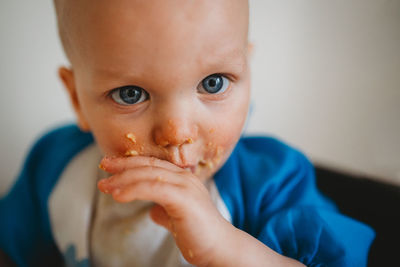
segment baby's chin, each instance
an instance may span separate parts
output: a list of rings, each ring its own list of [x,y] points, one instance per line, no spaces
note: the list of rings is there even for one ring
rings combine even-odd
[[[211,162],[213,161],[208,161],[207,163],[203,162],[199,162],[196,166],[193,166],[189,168],[184,168],[188,171],[189,171],[197,177],[202,181],[204,182],[212,178],[216,171],[216,166]]]

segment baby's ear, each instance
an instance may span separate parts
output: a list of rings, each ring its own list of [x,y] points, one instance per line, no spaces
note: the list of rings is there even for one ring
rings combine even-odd
[[[60,67],[58,70],[58,74],[60,78],[63,83],[65,88],[67,91],[72,105],[76,114],[79,128],[83,131],[88,132],[90,131],[90,128],[84,115],[83,115],[80,103],[78,96],[77,91],[73,70],[65,67]]]

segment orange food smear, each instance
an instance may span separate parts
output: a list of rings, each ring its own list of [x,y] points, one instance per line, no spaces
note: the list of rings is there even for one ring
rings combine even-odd
[[[192,258],[194,257],[194,255],[192,251],[192,250],[189,249],[188,252],[189,257]]]
[[[136,144],[136,138],[134,134],[132,133],[128,133],[127,135],[126,133],[126,138],[127,138],[134,144]]]
[[[105,167],[100,163],[98,166],[99,168],[100,169],[105,171]]]
[[[135,150],[128,150],[125,154],[125,156],[137,156],[140,154]]]

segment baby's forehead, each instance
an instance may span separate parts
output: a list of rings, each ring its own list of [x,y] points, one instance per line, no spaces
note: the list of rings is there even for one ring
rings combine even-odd
[[[154,56],[168,57],[185,56],[185,53],[179,53],[190,45],[195,53],[195,49],[210,47],[217,43],[222,44],[222,49],[228,48],[231,42],[241,38],[243,45],[247,44],[248,12],[247,1],[241,0],[141,0],[55,0],[58,16],[61,39],[67,54],[80,53],[74,57],[82,58],[95,52],[102,54],[108,54],[112,50],[116,50],[113,56],[121,57],[130,54],[135,49],[144,53],[149,52]],[[215,58],[220,56],[215,45]],[[129,43],[129,46],[121,46],[121,42]],[[170,51],[166,54],[160,52]]]

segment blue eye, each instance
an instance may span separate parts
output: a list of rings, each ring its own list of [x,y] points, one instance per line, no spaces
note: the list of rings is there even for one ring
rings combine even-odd
[[[212,74],[203,79],[199,85],[198,90],[202,93],[206,92],[204,93],[213,94],[219,94],[224,92],[229,86],[230,82],[227,78],[220,74]]]
[[[148,93],[143,89],[141,87],[135,86],[125,86],[114,89],[111,93],[111,96],[113,100],[119,104],[124,105],[131,105],[140,103],[147,100],[149,97]]]

